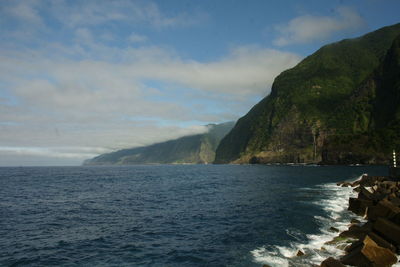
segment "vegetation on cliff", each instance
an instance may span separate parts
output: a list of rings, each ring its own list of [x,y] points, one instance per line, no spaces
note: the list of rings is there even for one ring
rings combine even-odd
[[[400,77],[399,72],[400,66],[399,45],[400,23],[370,33],[358,38],[344,40],[323,47],[291,69],[282,72],[274,81],[270,95],[257,104],[243,117],[238,121],[233,129],[221,142],[217,149],[215,163],[237,162],[242,163],[272,163],[277,162],[286,163],[290,162],[346,164],[353,163],[383,163],[387,161],[389,151],[395,147],[399,147],[400,113],[399,85]]]
[[[120,165],[139,164],[162,164],[175,163],[179,164],[188,163],[213,163],[215,156],[215,151],[221,139],[232,129],[234,122],[226,122],[228,123],[216,124],[212,124],[208,125],[209,130],[206,133],[182,137],[177,139],[142,147],[121,150],[114,152],[100,155],[83,163],[86,165],[112,165],[116,164]]]

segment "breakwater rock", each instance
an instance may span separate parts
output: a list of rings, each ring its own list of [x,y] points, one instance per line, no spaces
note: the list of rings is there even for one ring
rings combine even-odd
[[[342,247],[345,253],[342,257],[337,259],[329,258],[323,261],[320,266],[327,267],[341,266],[348,265],[353,266],[378,267],[392,266],[398,262],[397,255],[400,254],[400,182],[394,181],[390,181],[389,177],[363,175],[359,180],[351,183],[346,182],[338,183],[337,186],[347,187],[351,186],[355,192],[358,192],[358,197],[349,199],[349,205],[348,209],[358,215],[364,217],[367,221],[363,223],[356,220],[352,222],[347,230],[339,234],[331,243],[340,240],[342,245],[344,240],[348,240],[346,246]]]

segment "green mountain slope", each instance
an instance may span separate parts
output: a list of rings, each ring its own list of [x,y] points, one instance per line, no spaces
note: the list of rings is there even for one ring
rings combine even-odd
[[[238,163],[309,162],[340,163],[379,163],[385,161],[384,154],[391,150],[387,141],[382,141],[382,134],[377,133],[395,123],[388,116],[400,103],[391,96],[391,83],[387,79],[387,75],[392,75],[393,67],[383,62],[395,60],[387,52],[394,40],[400,33],[400,24],[396,24],[354,39],[349,39],[325,46],[301,62],[295,67],[281,73],[274,81],[270,95],[253,107],[245,116],[240,119],[232,130],[221,142],[216,153],[216,163],[240,162]],[[391,100],[392,109],[382,102]],[[371,90],[373,83],[380,84]],[[376,144],[370,145],[373,140]]]
[[[387,163],[390,158],[391,150],[400,148],[400,34],[394,41],[382,63],[375,70],[359,87],[345,104],[337,109],[337,117],[346,118],[351,122],[352,131],[352,135],[342,136],[333,136],[325,142],[322,153],[322,162],[327,163]]]
[[[177,139],[155,144],[148,146],[129,149],[125,149],[110,153],[100,155],[92,159],[85,161],[83,165],[111,165],[115,164],[122,165],[136,164],[177,163],[213,163],[215,156],[215,151],[221,139],[232,129],[234,122],[229,122],[225,123],[208,125],[209,130],[207,133],[182,137]]]

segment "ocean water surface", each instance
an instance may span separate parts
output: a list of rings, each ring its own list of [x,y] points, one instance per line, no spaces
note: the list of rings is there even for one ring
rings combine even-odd
[[[357,179],[361,174],[386,175],[386,167],[372,166],[342,167],[237,165],[145,165],[141,166],[81,167],[0,167],[0,266],[261,266],[266,263],[272,266],[309,266],[313,263],[318,263],[327,256],[341,254],[335,248],[323,244],[337,234],[329,231],[330,226],[345,229],[353,215],[346,211],[348,199],[353,193],[350,188],[339,188],[334,184],[339,181]],[[301,257],[294,257],[299,248],[307,254]]]

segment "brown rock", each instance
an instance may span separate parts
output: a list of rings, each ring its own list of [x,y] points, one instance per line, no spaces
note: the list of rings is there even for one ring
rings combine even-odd
[[[376,220],[381,217],[387,218],[389,219],[393,218],[398,214],[400,214],[400,208],[394,205],[389,201],[385,199],[381,200],[381,202],[380,200],[376,206],[372,206],[368,208],[367,215],[368,219],[375,221]]]
[[[381,200],[390,194],[390,192],[386,192],[378,191],[380,190],[374,192],[373,189],[373,187],[366,188],[364,187],[360,187],[360,191],[358,195],[358,198],[361,199],[373,201],[375,203],[379,202]]]
[[[356,187],[352,190],[359,193],[361,191],[361,187],[359,186],[357,187]]]
[[[375,198],[375,195],[364,187],[360,187],[360,191],[358,195],[358,199],[371,200],[372,202]]]
[[[361,216],[365,215],[365,214],[367,207],[369,207],[373,205],[373,201],[369,200],[360,199],[354,198],[350,198],[349,201],[349,205],[348,209],[356,214]]]
[[[357,219],[353,219],[355,218],[351,219],[351,224],[357,224],[362,223]]]
[[[345,231],[339,234],[341,235],[338,236],[345,237],[349,237],[353,238],[360,239],[364,238],[372,229],[372,225],[368,222],[361,226],[357,225],[351,225],[348,230]]]
[[[305,253],[303,251],[299,250],[298,249],[296,256],[299,256],[297,257],[305,255]]]
[[[390,188],[397,188],[397,182],[393,181],[382,181],[381,184],[387,188],[389,189]]]
[[[373,265],[371,263],[361,252],[363,245],[360,245],[350,251],[348,254],[344,255],[340,260],[342,264],[354,266],[360,266],[369,267]]]
[[[389,242],[377,234],[373,232],[370,232],[368,235],[378,246],[389,249],[394,252],[396,252],[396,248]]]
[[[377,176],[373,176],[363,175],[361,179],[360,180],[360,185],[363,186],[371,186],[375,185],[376,182],[381,182],[387,180],[387,178],[385,177]]]
[[[366,236],[363,242],[364,244],[363,249],[362,247],[361,253],[370,261],[376,266],[390,266],[396,263],[397,262],[397,258],[393,252],[386,248],[383,248],[379,246],[368,236]]]
[[[400,226],[384,218],[378,218],[376,222],[373,225],[373,229],[381,235],[385,239],[389,241],[395,245],[395,246],[399,246],[400,244]]]
[[[329,230],[329,231],[334,232],[339,232],[339,230],[338,229],[334,227],[330,227]]]
[[[362,240],[357,240],[347,247],[345,249],[346,252],[349,253],[361,246],[363,245],[363,244]]]
[[[272,267],[270,265],[266,264],[264,264],[263,267]]]
[[[331,257],[329,257],[329,258],[325,260],[321,263],[320,267],[345,267],[345,265],[343,265],[340,261],[335,259]]]
[[[357,266],[363,266],[367,267],[371,266],[390,266],[397,262],[397,258],[394,253],[390,250],[379,246],[367,235],[362,242],[357,242],[359,243],[358,247],[357,245],[350,250],[348,254],[342,257],[341,261],[343,264]]]
[[[389,201],[394,205],[398,207],[400,206],[400,198],[397,197],[395,193],[392,193],[389,197]]]
[[[400,225],[400,213],[396,214],[393,218],[390,218],[391,221],[398,225]]]

